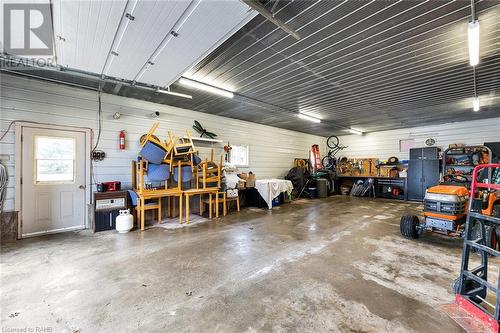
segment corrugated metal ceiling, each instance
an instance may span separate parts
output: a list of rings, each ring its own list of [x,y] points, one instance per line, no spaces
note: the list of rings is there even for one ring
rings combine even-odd
[[[481,112],[472,112],[473,74],[468,60],[467,25],[471,13],[469,0],[449,1],[289,1],[281,0],[276,7],[275,16],[302,34],[298,41],[260,16],[256,17],[184,75],[188,77],[221,86],[232,86],[235,90],[235,99],[229,99],[189,88],[176,83],[171,86],[173,91],[194,95],[192,100],[143,90],[126,84],[106,83],[103,88],[106,92],[284,128],[322,135],[345,134],[345,128],[354,127],[367,132],[431,124],[495,117],[500,115],[500,1],[476,1],[476,9],[481,28],[480,63],[477,67],[477,87],[481,102]],[[70,72],[46,72],[38,70],[32,73],[65,81],[97,87],[97,79],[72,76]],[[299,110],[325,120],[320,124],[311,123],[295,117]],[[270,9],[275,3],[271,1],[266,4]]]
[[[301,33],[302,39],[297,41],[261,17],[257,17],[189,72],[187,76],[205,82],[216,82],[234,87],[237,93],[289,110],[289,114],[284,113],[250,116],[255,112],[253,106],[236,106],[233,101],[212,97],[192,99],[191,107],[197,110],[257,121],[281,127],[326,135],[333,133],[341,134],[346,132],[336,129],[331,124],[371,131],[498,116],[500,112],[500,100],[498,93],[500,74],[500,3],[496,1],[476,1],[476,7],[481,27],[481,61],[477,69],[478,91],[482,105],[481,112],[472,113],[473,80],[472,69],[468,64],[467,23],[471,13],[469,1],[296,1],[278,4],[281,9],[276,16]],[[326,120],[326,124],[308,124],[291,113],[302,111]]]

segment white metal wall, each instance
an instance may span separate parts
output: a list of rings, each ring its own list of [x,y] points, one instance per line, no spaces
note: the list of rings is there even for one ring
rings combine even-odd
[[[171,129],[178,135],[184,135],[186,127],[191,129],[194,119],[198,120],[207,129],[217,134],[225,143],[249,145],[249,153],[250,165],[248,169],[256,174],[257,178],[283,177],[292,166],[293,159],[297,157],[307,158],[309,147],[313,144],[319,144],[323,147],[326,138],[237,120],[113,95],[103,94],[102,99],[103,122],[101,138],[98,149],[104,150],[107,154],[106,160],[95,163],[96,182],[116,180],[121,181],[123,186],[131,186],[130,166],[131,160],[136,158],[139,149],[138,142],[140,136],[146,132],[155,121],[149,115],[155,111],[159,111],[161,124],[157,135],[165,136],[167,130]],[[93,129],[95,138],[97,131],[97,93],[82,89],[3,74],[0,74],[0,133],[4,132],[11,121],[20,120],[72,126],[89,127]],[[15,143],[14,130],[11,130],[0,144],[0,154],[10,154],[10,160],[6,162],[10,177],[5,205],[5,211],[14,210],[14,165]],[[118,150],[118,136],[121,129],[127,132],[126,150],[122,151]],[[202,157],[207,157],[210,152],[210,144],[201,144],[199,148]],[[223,152],[223,144],[215,144],[217,157]],[[123,115],[118,121],[111,117],[117,111]]]
[[[424,147],[426,139],[431,138],[436,139],[436,146],[446,149],[452,143],[461,143],[469,145],[480,145],[486,142],[500,142],[500,117],[488,119],[450,123],[439,125],[418,127],[393,130],[369,133],[362,136],[356,135],[339,136],[341,144],[349,146],[338,155],[353,157],[373,157],[385,160],[393,155],[401,159],[408,159],[408,152],[399,152],[399,141],[403,139],[414,139],[415,143],[415,147]]]

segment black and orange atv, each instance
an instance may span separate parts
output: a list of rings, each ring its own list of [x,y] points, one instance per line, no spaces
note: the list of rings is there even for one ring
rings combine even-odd
[[[438,185],[427,189],[424,199],[424,218],[421,222],[418,217],[414,215],[406,215],[401,218],[400,225],[400,231],[403,236],[407,238],[418,238],[424,231],[428,231],[442,234],[454,237],[463,237],[465,224],[469,202],[469,192],[467,188],[463,186],[445,185]],[[489,191],[481,191],[473,200],[472,205],[473,209],[482,213],[482,214],[500,218],[500,196],[498,191]],[[494,249],[498,249],[497,234],[497,230],[490,226],[487,226],[485,232],[485,239],[489,241],[489,246]],[[471,233],[481,235],[480,225],[475,223]]]

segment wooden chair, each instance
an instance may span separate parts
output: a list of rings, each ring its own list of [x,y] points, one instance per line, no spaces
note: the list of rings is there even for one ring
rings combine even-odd
[[[236,202],[237,213],[238,212],[240,212],[240,206],[239,195],[235,197],[231,198],[227,198],[227,194],[225,199],[226,201],[226,214],[231,202]]]
[[[153,163],[159,164],[163,162],[165,158],[172,148],[168,146],[165,142],[161,141],[158,137],[154,135],[159,126],[159,122],[155,122],[150,129],[147,134],[142,135],[140,139],[140,143],[141,149],[140,154],[144,159],[149,161]]]
[[[216,164],[213,160],[213,148],[211,154],[211,158],[209,161],[208,159],[200,163],[197,167],[196,177],[197,179],[197,188],[200,188],[200,184],[202,189],[206,189],[211,187],[215,187],[220,188],[221,186],[222,170],[222,156],[221,156],[219,164]]]
[[[231,202],[235,202],[236,206],[237,212],[240,212],[240,205],[239,196],[231,198],[227,198],[227,192],[217,192],[216,194],[210,195],[210,194],[205,198],[200,198],[200,215],[202,215],[204,211],[204,206],[207,205],[210,207],[213,207],[217,218],[219,217],[219,206],[222,202],[223,210],[223,216],[227,215]],[[211,212],[209,212],[209,218],[213,218]]]
[[[137,227],[140,228],[140,211],[142,208],[145,212],[148,211],[152,211],[152,220],[154,220],[156,214],[156,218],[159,224],[161,223],[162,213],[162,199],[160,198],[147,200],[149,202],[145,203],[144,208],[138,207],[139,203],[137,194],[132,190],[128,190],[131,203],[133,207],[134,217],[135,221],[137,221]],[[155,215],[155,211],[157,212]]]
[[[208,219],[212,219],[213,215],[212,215],[215,210],[215,217],[219,217],[219,203],[220,198],[216,198],[215,196],[217,196],[219,192],[215,193],[207,193],[205,198],[203,195],[200,195],[200,215],[203,215],[205,205],[208,205]],[[225,208],[225,203],[224,206]]]
[[[182,138],[176,137],[174,133],[170,131],[169,130],[169,134],[170,142],[173,143],[174,157],[185,155],[193,154],[197,152],[196,148],[191,137],[189,130],[186,130],[186,134],[187,134],[186,138]]]

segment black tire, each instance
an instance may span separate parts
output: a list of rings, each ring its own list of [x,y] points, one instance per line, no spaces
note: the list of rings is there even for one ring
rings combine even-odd
[[[497,237],[497,233],[496,229],[490,226],[485,226],[485,245],[493,249],[497,250],[498,246]],[[477,239],[481,237],[481,224],[475,221],[472,229],[471,238],[473,240]],[[474,248],[473,249],[474,252],[478,252],[478,250]]]
[[[497,238],[496,229],[490,226],[486,226],[485,229],[485,239],[486,245],[495,250],[497,250],[497,246],[498,246],[497,242]]]
[[[492,215],[494,217],[500,218],[500,200],[498,200],[493,204]]]
[[[327,146],[331,149],[337,148],[339,144],[339,140],[337,136],[329,136],[327,140]]]
[[[417,227],[420,223],[418,217],[414,215],[405,215],[401,217],[400,224],[400,231],[402,235],[406,238],[413,239],[415,239],[419,237],[419,233]]]
[[[322,160],[322,164],[325,169],[330,170],[334,168],[335,163],[334,159],[329,156],[324,156]]]

